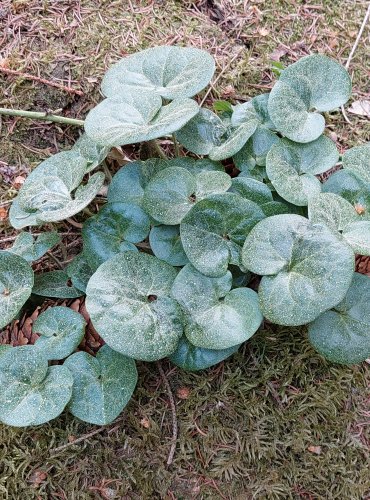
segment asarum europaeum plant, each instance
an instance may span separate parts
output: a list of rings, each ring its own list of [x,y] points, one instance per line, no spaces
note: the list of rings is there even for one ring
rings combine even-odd
[[[114,176],[107,189],[107,203],[82,225],[83,251],[64,269],[35,275],[30,265],[60,240],[54,231],[35,238],[28,232],[21,232],[11,249],[0,252],[0,328],[17,316],[31,294],[50,297],[71,298],[86,294],[86,307],[93,324],[105,343],[95,357],[85,352],[75,352],[85,333],[84,317],[66,307],[50,307],[37,318],[32,330],[40,336],[34,345],[20,347],[0,346],[0,421],[15,426],[41,424],[59,415],[67,407],[78,418],[96,424],[106,424],[115,419],[130,399],[137,381],[135,360],[154,361],[166,357],[185,370],[201,370],[227,358],[257,331],[264,319],[279,325],[308,325],[308,336],[314,348],[330,361],[347,364],[358,363],[370,356],[370,278],[355,272],[355,254],[370,255],[370,145],[362,145],[345,152],[341,159],[342,167],[322,183],[318,175],[338,165],[340,157],[333,141],[324,134],[324,113],[338,108],[350,98],[351,81],[344,67],[322,55],[308,55],[284,70],[270,92],[238,105],[217,102],[218,113],[200,107],[193,97],[208,85],[216,68],[212,56],[199,49],[163,46],[149,49],[119,61],[106,73],[101,87],[105,98],[85,117],[85,132],[72,150],[61,152],[41,163],[28,177],[10,208],[10,222],[16,229],[60,221],[81,212],[101,191],[106,178],[102,172],[91,173],[103,163],[111,148],[170,136],[188,151],[187,155],[126,163]],[[220,161],[233,162],[240,173],[232,179]],[[252,274],[261,276],[257,292],[247,286]]]

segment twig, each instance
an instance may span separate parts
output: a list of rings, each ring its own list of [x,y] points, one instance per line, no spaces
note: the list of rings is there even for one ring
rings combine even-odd
[[[348,70],[351,61],[353,57],[358,45],[366,25],[369,19],[370,15],[370,1],[369,3],[363,21],[359,30],[354,44],[351,50],[345,65],[345,68]],[[342,114],[346,122],[350,124],[352,123],[349,119],[347,115],[345,109],[343,104],[341,107]]]
[[[210,93],[218,81],[219,81],[222,76],[231,65],[239,56],[241,53],[243,49],[242,49],[237,52],[223,68],[212,84],[210,86],[203,98],[200,104],[202,107],[207,98]]]
[[[109,426],[102,426],[89,433],[82,436],[73,441],[50,450],[51,453],[57,453],[69,447],[84,441],[91,437],[104,431],[105,430],[109,429]],[[113,422],[112,425],[120,422],[124,420],[124,417],[121,417]]]
[[[176,138],[175,134],[172,134],[172,138],[174,147],[175,156],[178,157],[180,156],[180,148],[179,143]]]
[[[152,150],[152,151],[154,155],[157,154],[159,158],[166,160],[167,160],[167,156],[166,155],[159,144],[158,144],[156,140],[154,139],[155,140],[151,140],[147,141],[147,144],[150,150]]]
[[[79,229],[81,229],[83,226],[84,225],[80,223],[76,221],[75,221],[71,218],[67,218],[66,221],[73,226]]]
[[[0,108],[0,115],[16,116],[28,118],[38,120],[48,121],[73,125],[83,127],[85,121],[51,114],[49,114],[46,112],[39,112],[20,110],[11,109],[5,108]]]
[[[50,86],[54,87],[69,93],[78,95],[83,97],[84,93],[82,91],[74,89],[40,77],[26,73],[6,68],[0,66],[0,72],[10,75],[17,76],[21,77],[25,79],[34,81]]]
[[[160,362],[157,362],[157,367],[167,391],[170,403],[172,415],[172,442],[171,446],[167,460],[167,466],[172,464],[176,448],[178,431],[178,428],[176,412],[176,407],[171,387]]]
[[[63,265],[56,256],[53,255],[53,253],[48,251],[47,254],[51,259],[52,260],[56,263],[60,270],[64,270],[64,266]]]

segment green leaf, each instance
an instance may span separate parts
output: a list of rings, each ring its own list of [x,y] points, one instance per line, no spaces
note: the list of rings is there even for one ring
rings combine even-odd
[[[266,172],[277,193],[286,200],[296,205],[303,206],[307,205],[310,198],[318,194],[321,190],[321,182],[314,176],[331,168],[337,162],[339,157],[334,143],[325,136],[323,136],[308,144],[302,144],[294,143],[286,139],[281,140],[272,147],[267,156],[266,163]]]
[[[320,111],[324,112],[333,110],[346,103],[351,94],[351,80],[346,70],[334,60],[322,55],[314,54],[301,59],[287,68],[281,74],[279,80],[274,86],[270,94],[268,105],[269,114],[273,122],[279,131],[293,141],[305,143],[315,140],[322,134],[325,127],[325,121],[323,116],[315,111]]]
[[[169,226],[161,225],[152,228],[149,235],[149,242],[152,250],[155,256],[173,266],[183,266],[188,263],[188,261],[181,242],[179,226]]]
[[[231,114],[233,110],[232,106],[228,101],[222,100],[215,100],[213,103],[213,107],[216,112],[225,113],[229,113]]]
[[[36,213],[25,210],[19,205],[18,197],[13,199],[13,200],[9,210],[9,220],[12,227],[18,230],[28,226],[35,226],[39,224],[37,218]]]
[[[93,141],[86,135],[88,134],[83,133],[76,142],[72,148],[80,153],[79,154],[85,158],[87,162],[86,172],[90,172],[104,161],[110,151],[110,147],[100,145]]]
[[[207,349],[194,346],[187,338],[185,335],[180,340],[176,351],[169,357],[170,361],[184,370],[191,371],[197,371],[206,369],[224,360],[229,357],[237,351],[240,345],[233,346],[227,349],[216,350],[212,349]]]
[[[256,130],[258,123],[258,118],[251,118],[249,122],[244,122],[240,125],[236,127],[231,127],[223,138],[221,145],[216,145],[209,151],[209,158],[215,161],[223,160],[231,157],[237,153],[241,149]]]
[[[34,275],[31,267],[22,257],[6,251],[0,251],[0,329],[8,324],[18,313],[31,294],[34,281]]]
[[[193,207],[182,221],[180,227],[181,240],[186,254],[189,260],[197,270],[208,276],[217,277],[225,274],[229,264],[239,265],[241,248],[247,235],[255,224],[265,216],[258,205],[233,193],[225,193],[220,195],[213,195],[197,203]]]
[[[35,261],[42,257],[48,250],[61,241],[61,238],[56,231],[43,233],[36,237],[30,233],[24,232],[19,233],[12,247],[8,251],[20,256],[29,262]]]
[[[273,201],[273,199],[271,191],[266,184],[252,178],[246,177],[237,177],[232,179],[232,186],[230,189],[231,192],[237,193],[244,198],[254,202],[261,206],[265,204]]]
[[[204,198],[212,194],[222,193],[228,190],[231,185],[231,179],[229,175],[224,172],[201,172],[194,175],[191,171],[180,167],[169,167],[157,173],[145,188],[143,202],[144,209],[156,220],[161,223],[169,225],[174,225],[179,224],[195,203]]]
[[[354,269],[354,254],[350,247],[335,236],[330,229],[321,224],[313,224],[302,216],[287,214],[267,218],[256,225],[246,239],[242,253],[242,262],[245,267],[256,274],[263,275],[259,288],[260,303],[263,314],[273,323],[291,326],[304,324],[314,320],[322,312],[338,304],[344,297],[352,280]]]
[[[335,193],[345,199],[353,205],[362,220],[370,220],[370,185],[365,183],[358,178],[354,173],[347,170],[341,170],[331,175],[327,181],[323,184],[322,189],[325,192]]]
[[[318,352],[330,361],[343,364],[352,364],[359,363],[370,357],[370,278],[364,275],[355,273],[350,287],[343,301],[332,310],[325,312],[309,325],[309,340]]]
[[[205,51],[191,47],[167,46],[159,46],[136,53],[121,60],[108,70],[102,82],[102,88],[103,94],[109,97],[122,96],[141,89],[170,100],[179,98],[192,97],[208,85],[215,71],[215,62],[211,55]]]
[[[180,271],[175,280],[172,289],[172,295],[185,311],[185,335],[191,343],[198,347],[209,349],[225,349],[240,344],[252,336],[258,329],[263,319],[260,311],[256,292],[248,288],[238,288],[231,291],[232,277],[229,271],[226,276],[219,278],[213,278],[207,277],[198,272],[194,267],[188,264]]]
[[[73,388],[72,395],[68,408],[74,416],[86,422],[98,425],[106,425],[110,423],[118,416],[129,401],[135,388],[138,376],[134,360],[124,356],[104,345],[94,357],[85,352],[78,352],[69,357],[64,364],[71,372],[73,376]]]
[[[159,95],[142,92],[131,94],[124,95],[119,98],[108,98],[104,100],[89,112],[85,120],[85,131],[91,139],[106,146],[118,146],[145,141],[172,134],[181,128],[193,117],[197,114],[199,109],[196,102],[187,98],[177,99],[162,107],[162,100]]]
[[[36,346],[48,360],[62,360],[71,354],[79,345],[84,335],[86,323],[82,315],[72,310],[71,308],[62,306],[55,306],[47,309],[38,316],[32,327],[32,332],[40,335],[35,344]]]
[[[355,253],[362,255],[370,256],[370,221],[357,221],[349,224],[344,228],[342,235],[345,240],[352,248]]]
[[[314,223],[321,223],[326,225],[334,231],[342,232],[348,224],[357,220],[359,216],[353,206],[343,198],[333,193],[320,193],[320,194],[310,199],[308,207],[309,219]]]
[[[108,203],[95,215],[87,220],[84,224],[82,231],[84,246],[84,253],[88,257],[90,266],[96,269],[104,262],[118,253],[130,250],[136,251],[134,244],[142,241],[148,236],[150,229],[150,222],[149,218],[146,214],[139,206],[126,203]]]
[[[176,273],[175,269],[168,264],[150,255],[142,253],[126,252],[115,256],[101,265],[89,281],[86,292],[86,306],[95,328],[108,345],[113,349],[127,356],[147,361],[153,361],[167,356],[174,352],[183,331],[181,313],[179,306],[169,295]]]
[[[344,153],[342,158],[343,164],[343,168],[347,171],[355,174],[361,180],[366,183],[370,184],[370,143],[368,143],[363,145],[352,148]]]
[[[71,150],[59,153],[42,162],[27,178],[19,192],[17,199],[17,204],[11,215],[12,224],[18,229],[30,224],[39,224],[45,222],[59,221],[74,215],[83,209],[93,200],[103,184],[104,174],[100,172],[93,175],[85,185],[81,184],[87,168],[87,161],[76,151]]]
[[[48,366],[48,361],[36,346],[22,346],[7,350],[0,358],[0,382],[2,389],[0,396],[0,421],[8,425],[19,427],[42,424],[51,420],[62,413],[71,396],[73,380],[72,375],[65,366]]]
[[[80,254],[76,255],[70,264],[67,266],[66,271],[74,287],[85,293],[87,284],[94,271],[91,267],[86,256],[81,252]]]
[[[221,144],[223,135],[227,132],[227,128],[220,118],[216,114],[209,110],[202,107],[197,114],[192,119],[186,123],[186,125],[176,132],[176,137],[178,140],[187,150],[199,155],[208,155],[214,147]]]
[[[33,294],[46,297],[65,298],[76,298],[82,296],[83,292],[75,287],[71,282],[69,274],[65,271],[61,270],[56,270],[54,271],[46,272],[35,275],[35,279],[34,286],[32,290]]]

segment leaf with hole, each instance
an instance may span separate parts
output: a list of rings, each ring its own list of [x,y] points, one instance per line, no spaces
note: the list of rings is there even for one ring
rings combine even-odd
[[[3,389],[0,394],[0,421],[8,425],[19,427],[44,424],[60,415],[71,397],[73,380],[71,372],[66,367],[58,365],[49,367],[47,359],[36,346],[22,346],[7,350],[0,358],[0,383]]]
[[[100,335],[111,348],[127,356],[147,361],[153,361],[166,357],[175,351],[178,342],[183,332],[182,321],[182,315],[179,305],[170,295],[171,288],[176,275],[175,269],[168,264],[148,254],[131,252],[125,252],[115,256],[101,265],[89,281],[86,292],[86,306],[94,326]]]
[[[347,365],[361,362],[370,357],[370,277],[355,273],[351,284],[343,301],[333,309],[325,312],[309,325],[308,331],[310,342],[319,353],[330,361]]]
[[[75,287],[72,283],[67,270],[55,270],[53,271],[45,272],[35,275],[35,281],[32,290],[33,294],[45,297],[62,298],[76,298],[82,296],[83,292]]]
[[[73,385],[72,396],[69,403],[68,408],[74,416],[88,423],[99,425],[106,425],[112,422],[121,412],[128,403],[136,386],[138,376],[134,360],[116,352],[106,345],[100,348],[95,358],[86,352],[78,352],[69,357],[64,364],[71,372],[73,376]]]

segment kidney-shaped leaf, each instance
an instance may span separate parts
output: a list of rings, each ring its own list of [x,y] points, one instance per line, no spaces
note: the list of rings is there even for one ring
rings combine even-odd
[[[321,135],[325,126],[325,119],[316,111],[328,111],[336,109],[342,105],[349,99],[351,92],[351,80],[346,70],[335,61],[325,56],[316,54],[304,57],[284,70],[281,74],[279,79],[271,91],[268,103],[268,112],[273,122],[279,131],[291,140],[304,143],[313,141]]]
[[[359,217],[354,207],[345,199],[333,193],[321,193],[309,200],[308,211],[309,219],[314,223],[321,223],[326,225],[335,231],[342,232],[349,223],[357,221]]]
[[[34,275],[32,269],[26,260],[19,256],[6,251],[0,251],[0,329],[8,324],[16,315],[30,296],[34,282]]]
[[[117,255],[101,265],[89,281],[86,292],[86,306],[95,328],[109,346],[113,349],[127,356],[147,361],[153,361],[170,355],[176,348],[183,331],[181,313],[179,306],[169,295],[176,273],[175,269],[168,264],[150,255],[142,253],[127,252]]]
[[[183,369],[189,371],[196,371],[205,369],[214,365],[224,360],[229,357],[237,351],[240,345],[236,345],[226,349],[207,349],[194,346],[187,338],[185,335],[180,340],[177,349],[169,358],[171,362]]]
[[[343,168],[347,171],[354,173],[360,179],[365,183],[370,184],[370,143],[354,147],[344,153],[343,158]]]
[[[318,194],[321,190],[321,184],[315,175],[326,171],[335,165],[339,157],[338,152],[333,141],[323,136],[308,144],[300,144],[284,139],[274,144],[267,155],[266,162],[266,172],[277,193],[286,200],[296,205],[303,206],[307,205],[309,198]]]
[[[72,414],[82,420],[93,424],[104,425],[111,423],[121,412],[131,398],[137,382],[137,372],[134,360],[116,352],[105,344],[94,357],[85,352],[78,352],[69,357],[64,364],[71,372],[73,376],[73,386],[72,395],[68,408]]]
[[[95,215],[87,220],[84,224],[82,232],[85,255],[88,257],[90,266],[96,269],[101,264],[116,254],[125,251],[131,250],[136,251],[134,244],[142,241],[148,236],[150,228],[150,220],[146,213],[137,205],[125,203],[108,203]]]
[[[355,273],[350,287],[343,301],[333,309],[325,312],[309,325],[309,340],[318,352],[330,361],[343,364],[350,364],[359,363],[370,357],[370,278],[364,275]]]
[[[91,139],[106,146],[117,146],[150,140],[163,136],[169,135],[183,127],[189,120],[197,114],[199,108],[196,102],[187,98],[177,99],[162,107],[162,101],[161,96],[144,92],[136,92],[116,98],[109,98],[104,100],[89,112],[85,120],[85,131]]]
[[[370,256],[370,221],[363,221],[359,220],[361,221],[356,221],[349,224],[344,228],[342,235],[345,240],[352,248],[355,253],[362,255]]]
[[[121,96],[138,89],[142,89],[167,99],[173,99],[193,96],[203,89],[210,81],[215,70],[215,63],[211,55],[205,51],[191,47],[167,46],[159,46],[150,48],[122,59],[110,68],[103,79],[102,88],[103,94],[110,97]]]
[[[244,266],[254,273],[263,275],[259,288],[260,302],[263,314],[272,322],[283,325],[300,325],[312,321],[322,312],[338,304],[344,297],[352,280],[354,269],[354,254],[350,247],[339,239],[330,229],[321,224],[313,224],[302,216],[284,214],[267,218],[256,225],[250,233],[245,242],[242,253],[242,261]]]
[[[188,263],[188,259],[185,253],[181,242],[179,226],[172,226],[160,225],[152,228],[149,237],[149,242],[152,250],[155,256],[173,266],[183,266]]]
[[[71,281],[70,275],[68,274],[67,270],[55,270],[53,271],[40,273],[35,275],[35,279],[34,286],[32,290],[33,294],[46,297],[65,298],[77,298],[84,294],[81,290],[76,288]]]
[[[70,217],[85,208],[94,198],[102,186],[104,179],[104,173],[98,172],[92,176],[85,185],[81,183],[86,172],[87,160],[76,151],[71,150],[59,153],[42,162],[28,177],[20,190],[16,200],[17,205],[11,215],[11,220],[15,227],[20,228],[30,224],[57,221]]]
[[[40,335],[35,344],[42,352],[43,355],[49,360],[60,360],[65,358],[71,354],[78,346],[83,338],[86,324],[82,315],[74,311],[68,307],[60,306],[50,307],[38,316],[32,327],[33,332]]]
[[[2,389],[0,393],[0,421],[8,425],[19,427],[42,424],[60,415],[71,397],[73,380],[71,372],[64,366],[48,366],[48,361],[36,346],[23,346],[9,349],[0,357],[0,382]]]
[[[11,248],[7,250],[20,256],[29,262],[37,260],[43,256],[47,251],[61,241],[60,237],[56,231],[42,233],[36,237],[32,233],[24,232],[19,233]]]
[[[251,337],[259,327],[262,321],[262,316],[259,306],[257,293],[248,288],[238,288],[231,291],[232,277],[230,272],[220,278],[213,278],[207,277],[198,272],[192,265],[188,264],[180,271],[175,280],[172,289],[172,295],[183,308],[185,312],[185,335],[192,344],[198,347],[209,349],[226,349],[239,344]]]
[[[246,236],[257,222],[265,217],[263,211],[257,204],[245,199],[235,193],[226,193],[218,195],[213,195],[195,204],[182,221],[180,227],[181,240],[186,254],[189,260],[197,270],[208,276],[217,277],[225,274],[229,264],[240,265],[240,252]]]
[[[157,173],[145,188],[143,202],[144,209],[157,221],[163,224],[172,225],[179,224],[195,203],[204,198],[212,194],[222,193],[228,190],[231,185],[231,179],[229,175],[224,172],[214,171],[209,171],[193,173],[189,170],[179,167],[169,167]]]
[[[333,193],[339,195],[353,205],[361,219],[366,220],[370,220],[370,185],[364,182],[354,173],[347,170],[340,170],[331,175],[327,181],[323,184],[322,188],[323,192]]]

